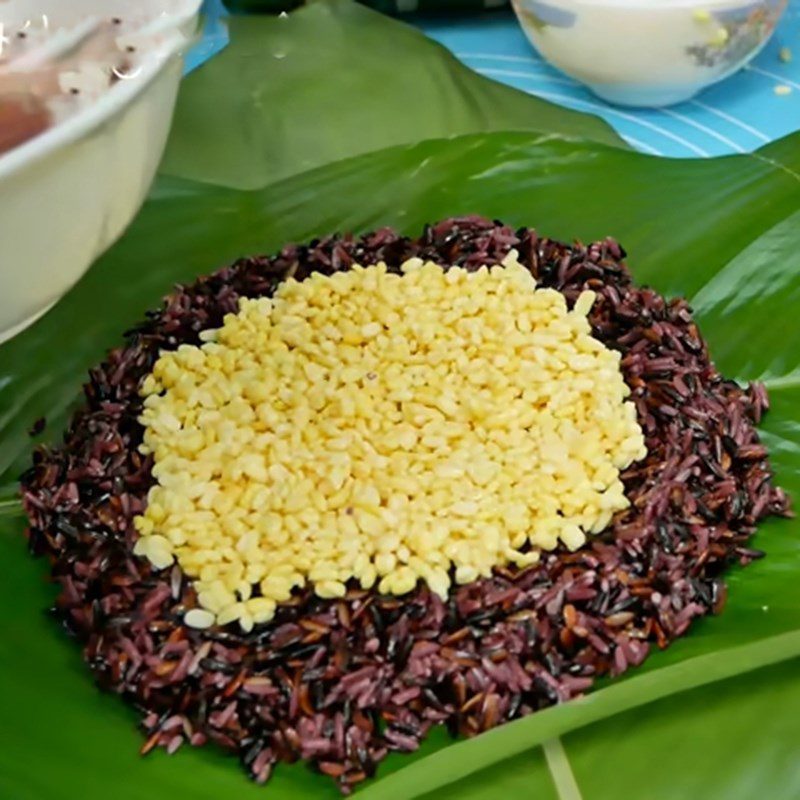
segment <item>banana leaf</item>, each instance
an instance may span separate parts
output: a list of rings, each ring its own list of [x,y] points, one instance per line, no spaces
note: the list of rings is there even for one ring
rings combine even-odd
[[[76,399],[87,368],[174,283],[211,270],[236,257],[342,229],[361,231],[389,224],[411,234],[428,221],[454,214],[479,213],[517,225],[532,224],[548,235],[586,240],[612,234],[625,244],[636,280],[691,298],[718,364],[731,378],[765,380],[774,404],[762,427],[781,485],[800,496],[800,328],[793,317],[800,298],[800,135],[748,155],[708,161],[663,161],[620,149],[602,125],[516,94],[505,96],[504,131],[485,123],[493,86],[474,80],[442,51],[399,24],[344,1],[305,7],[287,38],[288,53],[320,54],[320,80],[341,97],[356,85],[363,86],[359,123],[330,103],[325,131],[317,130],[317,90],[302,99],[309,66],[283,71],[283,59],[257,59],[272,46],[275,20],[236,22],[229,50],[199,70],[185,85],[174,135],[161,177],[130,231],[47,316],[20,337],[0,347],[0,565],[0,599],[7,610],[0,639],[0,797],[18,800],[209,798],[334,798],[338,794],[329,780],[299,765],[281,766],[266,789],[247,783],[233,760],[210,748],[139,759],[135,715],[121,700],[94,690],[78,650],[44,613],[54,597],[44,565],[27,558],[14,483],[36,442],[56,440]],[[437,730],[415,756],[391,756],[359,795],[368,798],[488,798],[504,792],[510,798],[753,797],[753,787],[778,800],[799,795],[788,742],[797,741],[800,688],[794,680],[800,654],[800,525],[790,520],[763,525],[754,541],[768,557],[729,576],[729,601],[723,615],[696,623],[687,637],[619,679],[604,682],[588,697],[543,711],[468,741],[454,742]],[[398,66],[415,58],[426,63],[425,73],[450,76],[414,106],[415,84]],[[450,112],[433,107],[434,123],[396,129],[397,98],[417,112],[445,100]],[[395,69],[381,71],[379,92],[358,72],[393,48]],[[31,438],[27,430],[40,415],[49,421],[43,435]],[[459,121],[458,136],[443,138],[448,114]],[[308,138],[287,135],[304,123]],[[334,24],[332,38],[320,20]]]
[[[615,132],[600,119],[557,107],[481,76],[464,67],[450,52],[414,29],[349,0],[316,0],[291,15],[276,17],[231,17],[228,22],[235,46],[227,48],[211,64],[193,74],[184,85],[176,111],[174,128],[162,166],[163,173],[251,190],[335,160],[388,146],[478,131],[515,130],[583,138],[624,146]]]
[[[673,800],[679,798],[702,798],[706,800],[751,800],[757,796],[786,800],[800,796],[800,773],[797,768],[796,745],[800,731],[800,683],[797,679],[800,662],[795,659],[760,671],[723,682],[707,689],[697,689],[675,699],[671,698],[578,731],[564,738],[563,744],[584,800],[609,797],[611,786],[621,798],[646,797],[650,800]],[[658,774],[669,773],[669,780],[652,780]]]

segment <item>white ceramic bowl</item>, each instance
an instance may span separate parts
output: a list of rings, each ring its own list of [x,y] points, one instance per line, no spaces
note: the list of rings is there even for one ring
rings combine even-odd
[[[544,58],[567,74],[585,84],[598,96],[613,103],[631,106],[665,106],[686,100],[705,87],[733,73],[755,56],[768,40],[787,4],[787,0],[511,0],[526,35]]]
[[[158,33],[135,78],[118,81],[93,103],[0,157],[0,341],[10,338],[47,311],[83,274],[92,262],[122,234],[142,203],[152,181],[166,143],[182,69],[182,55],[194,30],[201,0],[7,0],[0,4],[0,18],[6,32],[15,31],[22,22],[47,14],[50,27],[72,26],[92,15],[107,17],[147,14],[157,21]]]

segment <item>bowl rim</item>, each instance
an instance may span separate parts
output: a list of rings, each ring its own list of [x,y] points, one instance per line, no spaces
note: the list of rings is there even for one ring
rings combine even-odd
[[[184,0],[183,6],[165,20],[165,39],[146,56],[135,79],[119,81],[97,100],[69,117],[0,156],[0,180],[10,177],[55,151],[77,141],[115,115],[144,91],[173,57],[180,53],[189,39],[180,29],[191,23],[198,15],[203,0]]]
[[[788,2],[782,4],[780,0],[569,0],[568,5],[573,6],[584,6],[624,8],[644,12],[660,12],[685,9],[707,10],[711,12],[721,9],[733,9],[774,5],[775,6],[784,5],[784,10]],[[563,0],[510,0],[515,13],[519,7],[524,8],[530,4],[561,6]]]

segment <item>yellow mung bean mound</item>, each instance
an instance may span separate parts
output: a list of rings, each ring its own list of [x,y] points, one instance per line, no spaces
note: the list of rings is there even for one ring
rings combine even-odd
[[[185,345],[161,355],[143,385],[143,452],[154,454],[154,479],[145,513],[135,519],[140,536],[134,550],[162,569],[176,561],[195,583],[201,608],[185,620],[198,628],[238,621],[244,631],[273,617],[276,605],[308,582],[323,599],[343,596],[348,579],[399,596],[412,590],[420,579],[444,597],[452,581],[468,583],[504,564],[528,565],[560,541],[573,550],[609,524],[613,513],[628,506],[618,471],[645,454],[643,437],[619,367],[620,356],[591,336],[587,315],[595,296],[585,291],[570,312],[561,292],[539,288],[513,254],[501,265],[472,272],[411,260],[395,275],[382,264],[281,284],[272,299],[244,299],[219,330],[205,331],[202,346]]]

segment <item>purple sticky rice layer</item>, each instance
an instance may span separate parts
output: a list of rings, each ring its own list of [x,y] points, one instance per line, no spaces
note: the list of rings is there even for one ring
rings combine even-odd
[[[470,735],[585,693],[599,675],[618,675],[686,632],[694,618],[721,611],[727,593],[720,574],[733,562],[746,563],[761,554],[746,545],[759,519],[771,514],[789,515],[787,497],[772,482],[766,451],[754,430],[769,402],[761,385],[744,389],[717,373],[686,304],[633,285],[620,246],[612,240],[572,247],[477,217],[443,220],[412,240],[385,229],[362,237],[338,236],[284,249],[275,257],[249,257],[176,291],[90,374],[83,404],[59,447],[39,450],[22,483],[32,552],[49,556],[60,591],[55,611],[83,644],[86,661],[102,687],[120,694],[141,710],[146,741],[141,751],[214,741],[237,753],[253,779],[266,781],[275,762],[302,759],[336,780],[343,792],[370,776],[389,751],[413,751],[432,726],[443,722],[454,735]],[[201,330],[220,326],[224,315],[238,310],[239,297],[269,296],[281,281],[384,260],[393,271],[412,255],[470,269],[499,262],[514,247],[540,284],[561,290],[571,305],[584,288],[599,295],[589,316],[595,337],[622,353],[622,368],[646,436],[648,456],[622,474],[631,506],[582,551],[545,553],[540,564],[526,569],[497,569],[491,578],[455,588],[446,602],[421,587],[401,599],[351,587],[343,600],[322,600],[305,590],[280,607],[274,620],[246,635],[233,626],[200,631],[182,625],[183,613],[197,604],[194,590],[177,567],[160,573],[132,554],[135,515],[142,512],[152,482],[150,461],[137,452],[141,439],[139,386],[162,350],[197,342]]]

